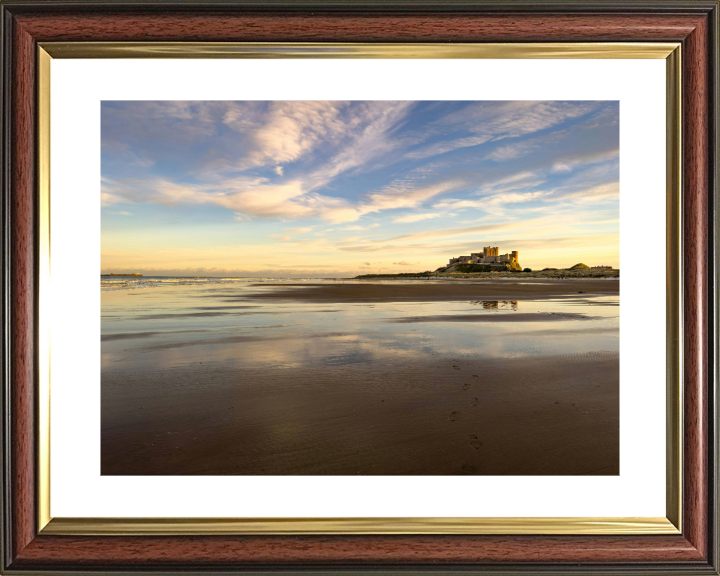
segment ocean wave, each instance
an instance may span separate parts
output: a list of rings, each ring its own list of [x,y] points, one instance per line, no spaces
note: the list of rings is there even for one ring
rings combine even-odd
[[[101,291],[140,289],[168,286],[197,285],[237,284],[250,283],[260,283],[268,281],[276,282],[291,281],[295,282],[311,280],[313,279],[307,278],[231,277],[158,277],[146,276],[140,277],[132,276],[122,277],[101,275]]]

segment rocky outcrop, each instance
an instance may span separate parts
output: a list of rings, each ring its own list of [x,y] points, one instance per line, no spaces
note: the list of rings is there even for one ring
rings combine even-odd
[[[470,273],[489,272],[522,271],[522,268],[517,261],[511,261],[509,262],[505,262],[489,264],[454,263],[445,267],[438,268],[435,272],[440,273]]]

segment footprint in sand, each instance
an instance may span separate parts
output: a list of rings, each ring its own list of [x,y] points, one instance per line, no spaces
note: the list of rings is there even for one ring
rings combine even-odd
[[[466,464],[461,466],[461,470],[466,473],[473,473],[475,472],[475,468],[472,466]]]
[[[460,368],[459,366],[455,365],[452,367],[457,370],[461,369]]]
[[[448,417],[451,422],[457,421],[459,419],[460,415],[460,413],[456,411],[454,412],[452,412]]]
[[[471,434],[467,437],[471,440],[470,445],[477,450],[478,449],[483,445],[481,441],[478,440],[478,436],[473,434]]]
[[[479,399],[477,397],[473,397],[471,401],[472,406],[477,406],[479,402]]]
[[[473,374],[472,377],[475,378],[479,378],[479,375],[477,375]]]
[[[464,383],[462,387],[462,390],[468,390],[470,387],[471,386],[470,383]]]

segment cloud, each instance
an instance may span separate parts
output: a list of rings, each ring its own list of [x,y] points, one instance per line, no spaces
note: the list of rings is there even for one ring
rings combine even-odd
[[[476,249],[478,244],[495,243],[508,246],[508,250],[522,248],[523,250],[534,249],[544,244],[546,240],[568,246],[578,246],[588,244],[582,239],[589,236],[587,224],[593,221],[568,221],[567,215],[553,215],[532,219],[487,225],[456,228],[447,228],[404,235],[386,239],[362,239],[351,242],[341,242],[336,245],[337,249],[344,252],[367,253],[383,253],[424,256],[428,254],[462,253]],[[606,246],[613,246],[612,250],[618,249],[607,239],[617,240],[617,234],[597,235],[597,229],[593,229],[593,237],[602,238]]]
[[[290,182],[271,184],[264,178],[241,176],[219,180],[215,171],[215,182],[198,185],[177,183],[165,178],[143,182],[127,180],[118,187],[105,191],[104,202],[109,204],[120,201],[153,202],[168,205],[179,203],[211,203],[225,207],[237,214],[249,217],[291,219],[314,216],[337,222],[352,222],[365,214],[385,209],[380,204],[387,195],[380,194],[359,206],[343,199],[320,194],[314,191],[346,171],[357,168],[398,145],[390,136],[390,131],[407,113],[414,102],[364,102],[351,107],[345,102],[292,102],[271,102],[265,111],[254,116],[258,120],[251,122],[231,108],[225,115],[223,122],[232,128],[246,130],[249,134],[244,155],[235,162],[220,167],[219,174],[224,170],[240,171],[271,164],[278,175],[285,174],[281,164],[296,161],[321,145],[336,150],[321,166],[309,172],[301,173]],[[186,107],[176,109],[181,116],[192,113]],[[395,200],[399,202],[400,194],[396,192]]]
[[[546,195],[546,192],[538,192],[516,193],[503,193],[485,197],[479,200],[449,200],[432,205],[434,208],[455,210],[465,208],[484,208],[490,206],[499,206],[507,204],[522,203],[536,200]]]
[[[485,199],[488,204],[493,205],[499,205],[519,203],[530,202],[528,201],[536,200],[548,194],[544,192],[528,192],[526,193],[506,193],[490,196]]]
[[[569,199],[582,202],[589,202],[606,201],[610,199],[619,199],[619,182],[612,182],[610,183],[604,184],[587,188],[583,188],[563,195],[562,199]]]
[[[342,228],[345,230],[357,231],[360,230],[366,230],[379,227],[380,225],[379,223],[375,223],[370,225],[365,226],[357,225],[353,226],[349,226]]]
[[[414,102],[389,102],[383,101],[365,102],[278,101],[270,103],[264,114],[258,115],[255,125],[249,130],[247,125],[242,125],[247,140],[245,154],[235,162],[227,165],[225,169],[242,170],[275,164],[275,172],[282,177],[284,170],[281,164],[297,162],[322,149],[325,160],[321,165],[301,176],[306,189],[312,190],[325,185],[342,173],[365,164],[400,145],[390,137],[390,132],[405,116]]]
[[[531,141],[527,141],[497,148],[486,156],[486,159],[493,160],[498,162],[513,159],[526,154],[530,151],[536,149],[540,146],[540,142]]]
[[[443,154],[461,148],[469,147],[509,138],[516,138],[538,132],[560,124],[571,119],[586,115],[598,109],[598,104],[593,102],[514,101],[516,102],[488,102],[470,103],[459,110],[440,117],[432,123],[428,136],[434,133],[455,129],[472,133],[473,135],[437,142],[409,152],[405,157],[411,159],[421,159]],[[496,150],[489,157],[496,160],[516,157],[531,145],[517,144]]]
[[[103,174],[110,168],[136,175],[139,169],[152,168],[167,162],[181,162],[188,171],[229,162],[243,152],[246,146],[231,137],[235,133],[231,130],[219,131],[218,127],[223,125],[225,117],[232,115],[246,119],[250,118],[262,107],[262,103],[253,102],[129,101],[103,101],[101,107],[101,125]],[[213,145],[203,151],[203,143],[211,141]]]
[[[259,125],[250,134],[252,146],[245,157],[240,159],[236,167],[240,169],[271,164],[281,164],[293,162],[316,147],[321,141],[333,138],[337,132],[342,131],[344,127],[339,118],[345,103],[339,102],[320,102],[276,101],[269,104],[266,112],[259,120]],[[226,121],[229,126],[236,127],[235,123]],[[242,131],[246,128],[243,124]]]
[[[524,101],[506,101],[508,102],[473,103],[456,112],[451,113],[436,121],[436,124],[461,124],[465,126],[472,132],[491,135],[504,138],[517,137],[533,133],[553,127],[570,119],[580,117],[598,109],[598,104],[594,102]]]
[[[403,261],[399,262],[393,262],[393,265],[397,265],[406,266],[412,265],[410,263]]]
[[[229,262],[228,269],[253,261],[253,270],[281,265],[269,262],[279,247],[295,261],[339,262],[342,269],[354,270],[362,263],[347,261],[381,252],[372,267],[418,261],[425,268],[438,252],[452,254],[480,242],[504,242],[508,238],[571,237],[617,229],[616,224],[594,224],[618,219],[618,103],[585,102],[336,102],[263,102],[117,103],[103,104],[103,163],[102,202],[108,214],[126,210],[145,222],[157,217],[159,226],[139,227],[118,216],[102,233],[106,253],[123,253],[123,246],[153,246],[152,258],[169,266],[184,263],[200,266]],[[202,226],[204,247],[216,243],[212,250],[193,253]],[[183,224],[194,211],[201,217],[191,233]],[[160,225],[174,219],[172,228]],[[464,217],[453,219],[463,209]]]
[[[461,138],[455,140],[439,142],[409,153],[405,155],[405,158],[412,159],[423,159],[442,154],[461,148],[470,147],[482,144],[489,141],[493,138],[490,134],[485,136],[480,136]]]
[[[348,124],[345,134],[348,138],[341,150],[333,156],[320,168],[308,175],[307,179],[312,189],[323,186],[339,175],[347,171],[364,165],[398,147],[401,143],[390,138],[390,131],[407,115],[414,102],[368,102],[362,104],[357,113]]]
[[[101,192],[101,206],[104,207],[113,205],[119,203],[126,203],[127,201],[122,197],[118,195],[107,192]]]
[[[238,191],[233,191],[234,183],[227,183],[226,192],[215,195],[206,199],[212,202],[238,213],[259,218],[298,218],[312,215],[317,210],[313,205],[313,198],[306,195],[300,182],[292,181],[282,185],[261,184],[253,186],[237,185]]]
[[[182,169],[207,178],[226,177],[230,174],[268,166],[279,176],[284,176],[284,165],[307,159],[321,149],[326,163],[307,173],[306,188],[312,189],[327,182],[342,172],[361,165],[401,144],[392,138],[390,132],[416,103],[379,101],[359,102],[328,101],[204,102],[163,101],[159,102],[104,102],[102,108],[102,143],[109,162],[126,166],[136,165],[151,166],[161,157],[172,161],[183,156],[187,159]]]
[[[440,229],[403,235],[392,238],[389,240],[394,241],[422,240],[432,238],[452,237],[473,234],[479,234],[504,230],[518,227],[519,223],[501,223],[482,226]]]
[[[323,206],[318,206],[318,216],[336,223],[353,222],[368,214],[402,208],[415,208],[425,201],[433,197],[458,188],[463,185],[463,181],[451,180],[425,185],[414,185],[405,181],[397,182],[365,195],[360,201],[354,204],[344,200],[336,199],[331,201],[326,198]]]
[[[128,142],[121,142],[116,140],[106,139],[102,139],[102,149],[103,153],[117,161],[121,161],[128,166],[146,168],[155,165],[155,160],[146,156],[141,156],[133,150]]]
[[[539,172],[527,171],[523,171],[505,176],[501,176],[488,180],[480,185],[472,194],[476,196],[485,196],[493,194],[498,194],[506,192],[513,192],[524,189],[532,188],[546,182],[545,178],[541,176]]]
[[[585,154],[565,156],[554,163],[552,168],[552,172],[571,172],[578,167],[604,163],[609,161],[616,160],[619,155],[619,148],[613,147],[607,150],[596,151]]]
[[[343,200],[306,192],[301,181],[294,180],[281,184],[271,184],[261,178],[244,178],[240,177],[215,184],[181,184],[161,179],[144,180],[127,180],[122,182],[104,181],[102,194],[103,204],[108,205],[121,202],[134,203],[153,203],[169,206],[180,204],[212,204],[224,207],[233,212],[239,218],[269,218],[294,219],[321,214],[325,211],[339,208],[347,203]]]
[[[459,187],[463,183],[458,181],[440,182],[429,185],[415,187],[391,185],[380,190],[366,195],[359,203],[353,204],[344,199],[325,196],[304,191],[301,181],[295,181],[280,185],[259,184],[249,190],[232,194],[226,194],[210,200],[240,213],[262,218],[274,217],[289,218],[307,217],[312,215],[338,223],[355,221],[365,215],[400,208],[413,208],[433,197]],[[377,223],[369,226],[354,229],[363,229],[377,227]]]
[[[443,215],[442,213],[423,213],[421,214],[412,214],[404,216],[394,218],[392,222],[399,223],[411,223],[420,221],[439,217]]]
[[[462,187],[463,182],[458,180],[451,180],[418,187],[396,186],[391,185],[367,196],[367,201],[358,209],[363,213],[378,212],[384,210],[403,208],[413,208],[425,201],[436,196],[458,188]]]
[[[317,217],[335,222],[353,222],[367,214],[403,208],[414,208],[437,196],[463,187],[463,181],[452,180],[415,187],[405,181],[397,182],[365,196],[359,203],[353,204],[344,199],[330,197],[306,191],[301,181],[295,180],[280,184],[273,184],[262,178],[235,178],[215,185],[182,185],[164,180],[117,182],[106,180],[103,185],[111,190],[104,198],[105,203],[126,202],[134,203],[151,202],[171,206],[181,203],[219,205],[232,211],[236,220],[254,218],[267,219],[271,218],[290,219]],[[455,209],[523,202],[540,197],[540,192],[523,193],[502,193],[489,196],[481,200],[452,200],[435,204],[433,208],[446,209]],[[505,183],[520,182],[530,177],[530,173],[521,173],[487,185],[487,189],[491,190]],[[436,215],[421,214],[401,216],[396,221],[407,222],[436,217]],[[379,222],[364,226],[359,225],[344,228],[351,230],[363,230],[379,227]]]
[[[497,148],[484,158],[490,160],[497,162],[501,162],[528,155],[534,151],[543,149],[548,150],[556,147],[558,143],[564,139],[568,139],[570,135],[567,130],[559,130],[510,144]]]

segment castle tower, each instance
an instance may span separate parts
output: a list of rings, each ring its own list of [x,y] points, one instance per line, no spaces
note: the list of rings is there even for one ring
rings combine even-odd
[[[518,251],[511,251],[512,261],[517,262],[518,262]]]

